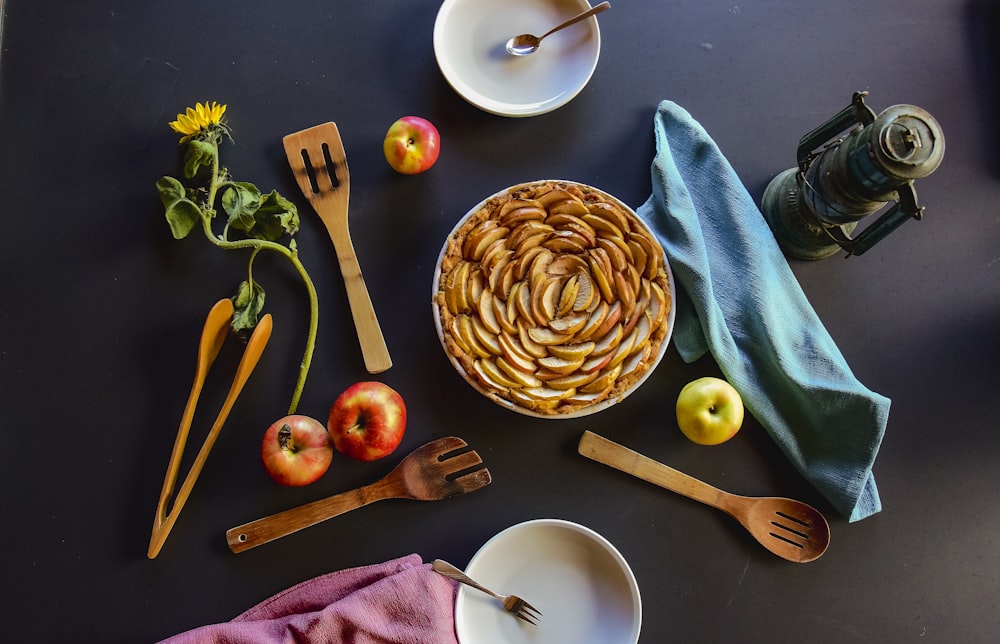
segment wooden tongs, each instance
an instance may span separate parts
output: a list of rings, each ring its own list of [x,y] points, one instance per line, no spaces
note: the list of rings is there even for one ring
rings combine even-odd
[[[180,424],[171,455],[156,511],[147,557],[152,559],[157,556],[179,515],[235,402],[255,367],[270,337],[273,323],[270,314],[265,315],[256,326],[247,344],[227,396],[217,417],[184,480],[168,514],[167,507],[173,493],[182,457],[199,397],[209,369],[218,355],[227,335],[234,312],[232,300],[224,299],[216,303],[208,314],[202,333],[198,354],[195,378]]]

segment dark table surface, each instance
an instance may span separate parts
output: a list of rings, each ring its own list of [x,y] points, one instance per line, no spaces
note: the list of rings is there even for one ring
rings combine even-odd
[[[431,48],[436,0],[252,2],[5,0],[0,59],[0,189],[3,229],[0,239],[0,484],[5,597],[0,604],[4,641],[150,642],[200,625],[227,620],[273,593],[322,573],[417,553],[463,565],[492,534],[524,520],[550,516],[582,523],[607,537],[631,563],[643,595],[642,641],[983,642],[1000,632],[998,357],[1000,322],[1000,195],[997,12],[993,3],[958,0],[764,0],[619,0],[600,19],[603,49],[593,80],[573,102],[550,114],[523,120],[492,116],[464,102],[442,79]],[[941,122],[948,148],[940,170],[917,184],[925,219],[905,225],[865,256],[791,263],[804,290],[861,382],[893,400],[886,435],[874,470],[885,509],[871,518],[848,524],[800,477],[753,418],[731,442],[713,449],[692,445],[676,429],[672,405],[681,386],[697,377],[721,373],[711,358],[685,365],[673,348],[643,388],[621,404],[592,417],[559,422],[521,417],[484,400],[453,372],[435,336],[428,303],[432,270],[444,236],[472,204],[503,186],[552,176],[590,183],[637,207],[649,196],[653,112],[663,98],[678,102],[707,128],[756,200],[774,175],[794,164],[797,139],[845,106],[859,89],[877,112],[899,102],[922,106]],[[299,252],[316,280],[322,309],[320,337],[300,411],[323,419],[337,394],[365,373],[335,257],[318,220],[297,191],[281,150],[282,135],[331,119],[339,124],[351,167],[353,236],[395,365],[377,378],[400,391],[409,405],[409,426],[400,452],[377,464],[340,459],[318,484],[294,491],[273,485],[258,461],[264,427],[285,412],[305,336],[306,308],[297,277],[277,260],[258,262],[276,324],[272,343],[236,407],[159,558],[145,558],[153,512],[193,371],[196,343],[207,308],[242,280],[246,257],[217,251],[200,237],[173,241],[153,187],[158,177],[178,172],[177,138],[166,126],[186,106],[206,99],[226,103],[236,144],[223,146],[223,159],[238,177],[293,198],[302,212]],[[230,554],[223,533],[236,524],[375,480],[409,449],[449,433],[462,436],[486,457],[495,481],[485,491],[440,503],[383,502],[246,553]],[[762,550],[735,522],[715,511],[580,458],[574,448],[583,429],[593,430],[726,489],[747,494],[792,496],[814,504],[828,515],[834,536],[828,553],[812,564],[789,564]],[[381,142],[389,123],[406,114],[425,115],[442,131],[444,153],[431,172],[411,178],[395,174],[382,159]],[[204,432],[225,392],[240,351],[229,342],[206,389],[192,435]]]

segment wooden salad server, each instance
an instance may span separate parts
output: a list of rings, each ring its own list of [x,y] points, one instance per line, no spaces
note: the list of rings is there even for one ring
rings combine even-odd
[[[424,501],[437,501],[477,490],[491,484],[491,474],[476,451],[460,451],[468,446],[464,440],[453,436],[434,440],[414,450],[383,478],[371,484],[309,503],[232,528],[226,532],[227,542],[233,553],[239,553],[372,503],[387,499],[406,499]]]
[[[325,225],[335,248],[366,367],[369,373],[382,373],[393,365],[363,277],[350,234],[348,223],[348,210],[350,190],[350,178],[345,151],[336,124],[329,122],[283,137],[283,143],[287,158],[299,187]]]
[[[821,513],[811,506],[795,500],[778,497],[747,497],[730,494],[589,431],[585,431],[579,442],[578,450],[581,455],[725,512],[736,519],[769,551],[787,560],[800,563],[810,562],[821,556],[827,549],[830,539],[829,525]]]
[[[168,513],[167,508],[173,493],[182,457],[199,397],[209,370],[220,351],[228,332],[234,310],[231,300],[224,299],[215,304],[208,314],[203,330],[199,347],[194,381],[177,433],[157,507],[147,557],[153,559],[158,555],[191,492],[213,446],[236,400],[257,364],[271,334],[273,323],[270,315],[265,315],[257,324],[246,346],[229,391],[220,411],[186,476]]]

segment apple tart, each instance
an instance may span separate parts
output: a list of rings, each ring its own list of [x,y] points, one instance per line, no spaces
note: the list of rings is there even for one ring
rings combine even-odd
[[[662,246],[636,214],[619,200],[593,187],[568,181],[538,181],[514,186],[483,201],[460,221],[445,242],[435,274],[433,308],[441,342],[452,363],[468,381],[493,401],[519,412],[542,417],[572,417],[592,413],[618,401],[637,387],[659,361],[669,340],[673,319],[673,284]]]

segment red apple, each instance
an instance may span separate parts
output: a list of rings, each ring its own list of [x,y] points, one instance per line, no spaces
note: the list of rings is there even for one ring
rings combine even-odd
[[[291,415],[282,418],[273,423],[265,433],[262,444],[261,454],[265,468],[271,477],[281,485],[292,486],[302,486],[310,484],[322,476],[328,469],[332,461],[333,449],[328,432],[320,422],[312,418],[300,415]]]
[[[383,149],[388,164],[399,173],[408,175],[421,173],[432,167],[438,158],[440,149],[440,136],[435,126],[424,118],[413,116],[405,116],[394,122],[388,130],[384,140]]]
[[[397,448],[404,435],[406,423],[406,410],[402,397],[395,391],[383,383],[367,381],[356,383],[343,392],[336,400],[331,409],[327,425],[327,429],[335,447],[338,451],[352,458],[365,461],[373,461],[389,455]]]

